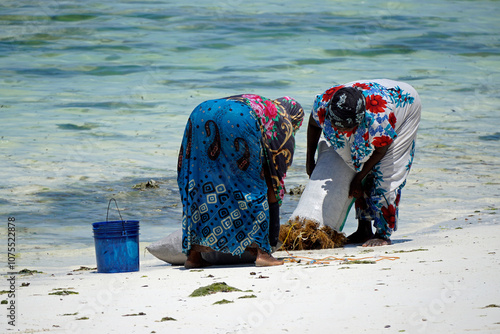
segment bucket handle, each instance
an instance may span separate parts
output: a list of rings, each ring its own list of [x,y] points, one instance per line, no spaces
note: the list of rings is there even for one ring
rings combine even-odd
[[[110,210],[111,201],[114,201],[115,203],[115,205],[119,214],[122,224],[125,222],[124,221],[121,215],[120,211],[118,207],[117,202],[114,198],[111,198],[109,201],[108,205],[106,218],[106,222],[108,222],[109,208]]]

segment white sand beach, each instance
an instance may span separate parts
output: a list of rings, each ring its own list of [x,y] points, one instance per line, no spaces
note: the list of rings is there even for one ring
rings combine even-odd
[[[1,154],[0,210],[3,214],[0,241],[3,257],[0,290],[0,333],[127,334],[131,333],[284,334],[500,333],[500,68],[500,1],[304,1],[177,1],[62,1],[2,0],[0,4],[0,70]],[[285,182],[287,188],[306,184],[307,124],[316,95],[331,86],[355,80],[389,78],[410,83],[419,93],[423,105],[414,163],[402,196],[398,231],[392,235],[393,245],[374,248],[355,246],[317,251],[279,252],[274,255],[288,260],[282,267],[258,268],[252,265],[216,266],[193,271],[170,265],[149,254],[145,247],[181,227],[182,207],[177,180],[178,155],[189,114],[203,101],[248,93],[274,98],[287,95],[299,100],[306,112],[304,123],[297,133],[295,154]],[[91,223],[107,221],[111,219],[140,219],[140,271],[110,274],[97,273]],[[241,291],[189,297],[195,289],[222,282]],[[298,195],[286,196],[280,212],[284,224],[297,205]],[[116,198],[120,212],[105,210],[111,198]],[[356,220],[349,218],[345,228],[356,228]],[[152,179],[160,187],[141,188]],[[9,274],[27,269],[33,274]]]
[[[2,322],[8,332],[31,333],[47,332],[62,333],[370,333],[500,333],[500,289],[498,283],[500,256],[500,223],[495,213],[478,213],[469,217],[405,235],[396,233],[392,245],[375,248],[355,246],[317,251],[283,252],[274,253],[276,257],[295,260],[278,267],[260,268],[250,265],[208,267],[201,270],[186,270],[182,267],[171,266],[155,258],[141,247],[141,267],[139,272],[108,274],[99,274],[96,270],[78,271],[81,266],[96,267],[95,262],[85,263],[76,266],[62,267],[56,262],[51,266],[29,267],[42,273],[16,276],[16,306],[15,327]],[[223,282],[242,291],[217,293],[207,296],[189,297],[195,289],[217,282]],[[91,248],[82,253],[83,258],[92,259]],[[60,291],[70,291],[78,294],[50,295]],[[228,304],[213,304],[224,299]],[[358,259],[358,263],[340,259]],[[56,254],[46,254],[55,260]],[[45,258],[41,263],[50,264]],[[31,256],[44,256],[40,253]]]

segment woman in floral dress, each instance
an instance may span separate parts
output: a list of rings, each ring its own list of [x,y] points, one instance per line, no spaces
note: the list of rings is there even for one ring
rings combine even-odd
[[[277,244],[279,232],[279,207],[285,192],[284,181],[288,167],[292,164],[295,145],[295,134],[301,126],[304,114],[301,105],[290,97],[284,97],[274,100],[270,100],[258,95],[247,94],[203,102],[194,109],[187,123],[179,155],[178,166],[178,181],[183,207],[182,227],[183,231],[183,252],[187,254],[186,268],[202,267],[209,264],[200,256],[203,251],[218,251],[235,255],[240,255],[248,249],[253,250],[257,255],[255,263],[259,266],[278,265],[284,263],[271,256],[271,247]]]
[[[356,198],[355,206],[359,229],[348,237],[349,243],[362,243],[365,247],[391,244],[390,236],[397,228],[398,208],[401,197],[401,191],[404,186],[412,164],[415,150],[415,141],[420,120],[421,106],[420,99],[415,89],[406,83],[383,79],[358,81],[332,87],[316,97],[308,126],[306,173],[310,176],[315,166],[315,154],[319,138],[323,134],[325,138],[349,166],[357,172],[350,184],[349,196]],[[372,221],[376,231],[374,235],[371,226]]]

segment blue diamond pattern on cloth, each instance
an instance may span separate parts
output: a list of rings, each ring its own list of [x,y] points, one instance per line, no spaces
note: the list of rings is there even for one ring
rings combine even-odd
[[[204,194],[215,192],[215,189],[212,183],[210,182],[208,182],[203,185],[203,193],[206,193]]]

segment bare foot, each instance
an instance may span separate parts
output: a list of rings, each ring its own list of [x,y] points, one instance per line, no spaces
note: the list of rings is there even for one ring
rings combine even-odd
[[[391,245],[391,243],[392,243],[390,239],[372,238],[364,243],[362,246],[363,247],[371,247],[387,245]]]
[[[357,231],[353,233],[347,237],[347,244],[355,244],[364,243],[368,241],[374,237],[374,235],[371,230],[368,232],[366,231],[362,232],[358,230]]]
[[[258,249],[257,253],[257,257],[255,261],[255,265],[258,267],[272,266],[283,265],[285,261],[276,259],[270,254],[262,251],[263,250]]]
[[[356,231],[347,237],[347,244],[357,244],[364,243],[373,238],[374,238],[374,233],[373,235],[371,224],[371,220],[358,219],[358,227]]]
[[[211,265],[208,261],[204,260],[201,255],[201,252],[191,249],[188,256],[187,260],[185,262],[184,267],[187,269],[199,268],[206,267]]]

